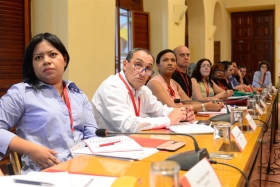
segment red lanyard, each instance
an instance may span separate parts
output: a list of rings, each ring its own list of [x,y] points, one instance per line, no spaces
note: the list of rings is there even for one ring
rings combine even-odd
[[[131,90],[126,82],[123,78],[120,73],[118,74],[121,80],[122,80],[126,87],[129,92],[131,100],[132,100],[133,105],[136,117],[137,116],[141,115],[140,114],[140,99],[138,96],[138,111],[137,109],[133,94]]]
[[[187,95],[190,96],[190,95],[189,91],[190,93],[189,89],[189,85],[188,78],[184,76],[178,68],[176,70],[178,71],[180,75],[183,79],[185,83],[186,87]]]
[[[65,101],[67,107],[69,112],[70,120],[70,126],[72,131],[74,131],[73,123],[73,119],[71,107],[68,95],[67,89],[64,83],[63,86],[64,87],[63,90]]]
[[[267,76],[265,76],[266,74],[265,72],[263,79],[262,85],[263,85],[265,81],[265,77]]]
[[[228,90],[226,88],[222,83],[218,82],[219,87],[220,87],[224,90]]]
[[[203,83],[203,84],[206,90],[207,97],[209,97],[209,91],[208,80],[205,85],[205,83]]]
[[[171,86],[167,84],[168,89],[171,96],[172,97],[176,98],[175,97],[175,92],[171,87]]]

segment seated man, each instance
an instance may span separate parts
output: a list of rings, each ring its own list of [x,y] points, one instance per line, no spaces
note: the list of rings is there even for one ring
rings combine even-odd
[[[245,85],[250,85],[250,84],[246,77],[247,71],[247,67],[243,65],[240,65],[240,71],[242,76],[243,82]]]
[[[123,63],[123,70],[118,74],[109,76],[99,87],[95,93],[92,100],[95,117],[99,128],[104,128],[110,130],[122,132],[135,132],[148,129],[167,127],[179,123],[180,120],[194,121],[194,113],[191,107],[186,111],[185,107],[177,108],[170,108],[158,101],[156,97],[152,95],[152,91],[144,85],[149,77],[154,73],[152,69],[154,63],[154,59],[150,52],[145,49],[137,48],[130,51]]]
[[[189,49],[185,46],[179,46],[174,49],[174,52],[176,56],[177,62],[176,60],[177,67],[175,71],[172,76],[172,79],[176,81],[181,87],[190,99],[192,95],[192,90],[191,79],[189,75],[188,77],[187,70],[187,69],[190,63],[190,53]]]

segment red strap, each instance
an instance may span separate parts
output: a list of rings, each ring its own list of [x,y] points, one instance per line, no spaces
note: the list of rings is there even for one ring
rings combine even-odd
[[[206,90],[207,97],[209,97],[209,91],[208,80],[205,85],[205,83],[203,83],[203,84]]]
[[[266,74],[265,72],[263,79],[263,81],[261,87],[263,85],[265,81]]]
[[[222,83],[218,82],[219,87],[220,87],[224,90],[228,90],[226,88]]]
[[[70,118],[70,126],[72,131],[74,131],[73,124],[73,119],[71,107],[68,95],[67,89],[64,83],[63,86],[63,91],[66,105],[68,109]]]
[[[190,98],[190,94],[189,91],[190,93],[189,89],[189,85],[188,78],[185,77],[178,68],[176,70],[178,71],[180,75],[183,79],[185,83],[186,87],[187,94]]]
[[[171,87],[171,86],[167,84],[167,86],[169,90],[170,95],[175,98],[175,92]]]
[[[126,87],[129,92],[131,100],[132,100],[133,105],[135,113],[136,116],[140,116],[140,99],[138,96],[138,109],[137,109],[133,94],[131,90],[126,82],[123,78],[119,72],[118,74],[119,76],[121,80],[122,80]]]

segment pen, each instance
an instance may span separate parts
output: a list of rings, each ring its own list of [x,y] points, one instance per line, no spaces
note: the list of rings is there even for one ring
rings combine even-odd
[[[45,182],[32,181],[28,180],[18,179],[14,179],[15,184],[16,183],[27,184],[31,185],[44,186],[54,186],[54,184]]]
[[[112,142],[101,144],[98,146],[101,147],[113,145],[122,141],[115,141],[113,142]]]
[[[83,187],[88,187],[94,179],[95,178],[91,178]]]

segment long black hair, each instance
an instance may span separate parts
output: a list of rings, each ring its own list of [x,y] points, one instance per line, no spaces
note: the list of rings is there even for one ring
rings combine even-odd
[[[200,59],[196,64],[196,67],[194,69],[192,73],[192,76],[191,77],[196,79],[198,83],[201,82],[202,82],[202,76],[200,72],[201,66],[201,65],[204,61],[208,61],[210,64],[210,73],[207,79],[207,80],[211,86],[211,87],[213,86],[212,77],[212,73],[211,68],[212,64],[210,60],[205,58],[202,58],[204,59]]]
[[[70,59],[68,52],[63,44],[58,37],[52,34],[48,33],[42,33],[33,37],[29,43],[25,51],[23,62],[23,82],[30,84],[35,90],[39,90],[39,80],[36,76],[33,67],[33,53],[36,46],[44,40],[48,42],[52,45],[64,56],[66,56],[66,65],[64,69],[64,71],[65,71],[69,63]]]

